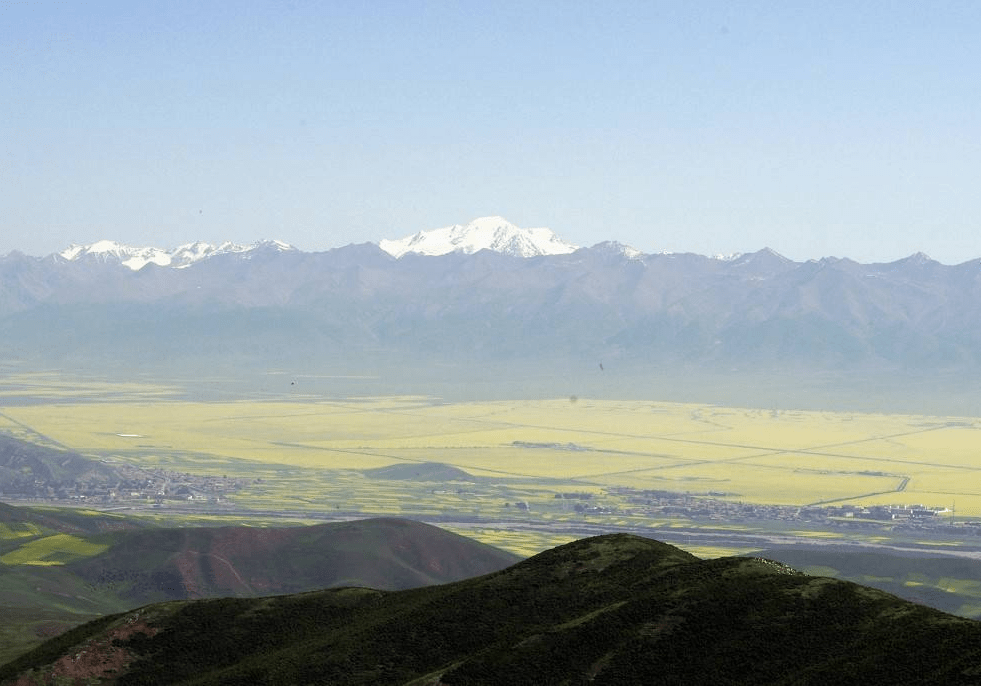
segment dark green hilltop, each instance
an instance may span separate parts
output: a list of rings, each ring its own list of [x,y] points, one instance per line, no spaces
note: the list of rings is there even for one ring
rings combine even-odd
[[[127,684],[403,684],[407,686],[489,684],[981,684],[981,624],[909,602],[851,582],[800,574],[787,566],[760,558],[699,559],[668,544],[631,535],[615,534],[580,540],[545,552],[496,573],[443,585],[389,592],[359,588],[332,589],[287,596],[168,602],[110,616],[74,629],[0,668],[2,683],[104,683]]]
[[[0,663],[13,659],[48,638],[89,620],[155,602],[222,597],[257,597],[345,586],[361,586],[387,590],[398,590],[465,579],[505,568],[520,560],[519,556],[428,524],[403,519],[383,518],[287,527],[228,526],[214,527],[148,528],[141,518],[109,514],[85,514],[70,508],[13,507],[0,502],[0,523],[20,533],[17,538],[0,542],[0,555],[17,545],[57,533],[67,533],[103,551],[76,559],[70,557],[54,565],[0,564]]]
[[[978,620],[981,616],[981,592],[978,588],[978,581],[981,577],[981,561],[975,558],[950,555],[938,556],[919,555],[897,551],[882,552],[854,545],[795,546],[791,545],[757,551],[756,555],[780,561],[806,573],[843,579],[882,590],[908,600],[960,616]]]

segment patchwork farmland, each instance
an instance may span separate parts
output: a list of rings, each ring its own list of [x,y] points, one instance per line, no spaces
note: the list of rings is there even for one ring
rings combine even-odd
[[[29,377],[0,389],[0,432],[76,452],[108,464],[157,470],[160,478],[144,493],[116,493],[101,500],[100,507],[156,507],[160,516],[317,519],[394,514],[460,525],[499,545],[502,532],[510,532],[512,549],[527,554],[570,538],[577,527],[593,525],[671,529],[703,521],[741,531],[787,531],[817,535],[819,526],[800,526],[801,521],[833,522],[832,536],[841,535],[842,526],[864,521],[880,535],[899,520],[963,525],[981,517],[981,420],[974,418],[751,409],[660,402],[569,399],[451,403],[428,397],[334,398],[302,395],[206,402],[187,399],[176,389],[157,384],[120,386],[52,384],[49,377]],[[404,470],[398,478],[380,477],[371,470],[398,465],[425,467],[434,463],[457,469],[457,478],[431,480]],[[208,481],[211,491],[181,479],[181,474]],[[222,483],[235,484],[218,498]]]

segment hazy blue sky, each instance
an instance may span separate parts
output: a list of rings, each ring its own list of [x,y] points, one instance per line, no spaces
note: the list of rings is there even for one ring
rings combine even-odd
[[[886,262],[920,250],[947,264],[981,256],[981,1],[855,2],[420,2],[270,1],[50,2],[0,0],[0,255],[15,249],[38,255],[104,238],[169,248],[192,240],[247,242],[276,237],[310,251],[404,235],[497,213],[524,227],[546,226],[579,245],[614,238],[648,252],[668,250],[710,254],[753,251],[766,245],[796,260],[831,255]]]

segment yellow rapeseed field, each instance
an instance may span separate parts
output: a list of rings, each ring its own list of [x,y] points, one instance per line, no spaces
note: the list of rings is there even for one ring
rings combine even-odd
[[[777,411],[659,402],[568,399],[446,403],[438,399],[414,397],[267,400],[251,402],[187,402],[164,398],[162,387],[150,387],[146,397],[134,399],[139,389],[128,388],[107,402],[55,400],[0,407],[6,420],[85,454],[140,463],[157,461],[200,473],[246,473],[261,464],[323,470],[358,470],[406,462],[443,462],[480,476],[556,480],[578,489],[620,486],[713,494],[747,502],[785,504],[841,503],[951,505],[955,500],[958,515],[981,516],[981,419],[843,412]],[[397,502],[387,496],[380,500],[386,511],[397,512]]]

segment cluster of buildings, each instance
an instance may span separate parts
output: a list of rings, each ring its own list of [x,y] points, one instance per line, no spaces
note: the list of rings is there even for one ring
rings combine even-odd
[[[45,480],[34,477],[28,480],[11,480],[0,489],[0,495],[12,498],[52,502],[60,501],[97,503],[103,505],[117,503],[183,501],[220,502],[226,495],[243,487],[245,480],[214,476],[198,476],[158,469],[146,469],[123,465],[115,465],[112,478],[92,478],[84,480],[68,481]]]
[[[608,489],[610,494],[617,496],[627,503],[632,514],[734,522],[753,520],[762,520],[796,522],[819,522],[834,526],[836,522],[863,521],[929,524],[950,524],[954,514],[948,507],[917,504],[902,504],[869,506],[845,504],[801,506],[749,503],[724,499],[725,493],[693,494],[656,490],[643,490],[621,487]],[[600,513],[609,509],[597,506],[593,508],[584,508],[584,512]]]

